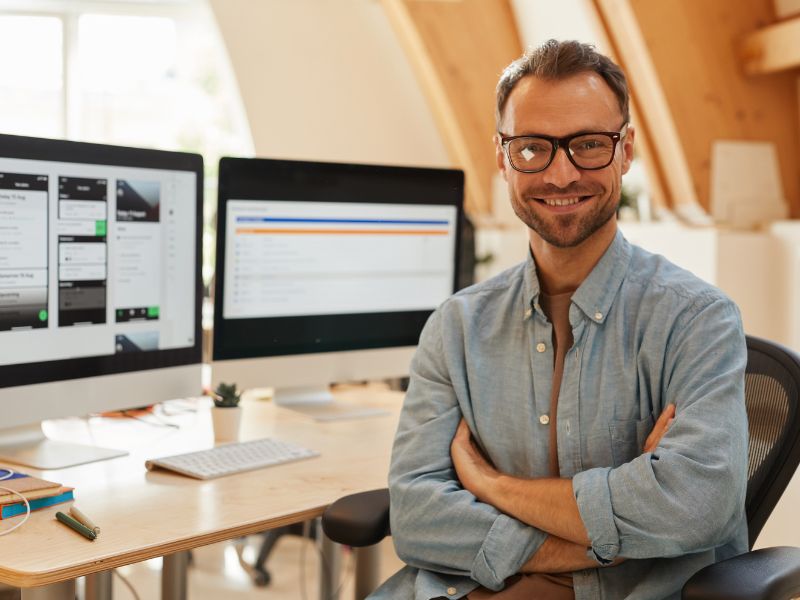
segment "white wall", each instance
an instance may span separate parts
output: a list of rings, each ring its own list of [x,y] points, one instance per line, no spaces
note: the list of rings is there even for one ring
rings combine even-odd
[[[510,0],[515,14],[521,39],[524,46],[536,46],[551,38],[563,40],[572,39],[596,45],[600,51],[607,51],[603,48],[604,40],[594,16],[594,9],[589,0]]]
[[[428,105],[380,3],[374,0],[209,0],[230,56],[250,124],[257,156],[276,158],[383,163],[426,166],[452,166]]]

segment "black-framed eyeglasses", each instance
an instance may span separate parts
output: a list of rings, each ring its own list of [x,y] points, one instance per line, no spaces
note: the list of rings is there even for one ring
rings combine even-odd
[[[626,121],[618,132],[582,132],[560,138],[542,135],[531,135],[509,136],[499,133],[501,144],[512,168],[522,173],[535,173],[545,170],[552,162],[559,148],[563,148],[567,157],[574,166],[583,170],[597,170],[605,168],[610,165],[614,158],[617,143],[626,135],[628,124]]]

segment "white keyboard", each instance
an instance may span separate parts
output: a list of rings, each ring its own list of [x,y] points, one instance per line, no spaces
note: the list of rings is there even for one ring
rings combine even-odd
[[[199,479],[210,479],[232,474],[319,456],[318,452],[291,443],[269,438],[258,440],[226,444],[211,449],[159,458],[146,461],[145,466],[150,470],[161,468]]]

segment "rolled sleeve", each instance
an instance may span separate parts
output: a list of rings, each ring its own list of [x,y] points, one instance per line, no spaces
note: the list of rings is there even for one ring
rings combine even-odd
[[[591,541],[591,549],[589,555],[603,565],[609,564],[618,555],[620,547],[619,535],[615,522],[608,479],[611,468],[596,468],[576,474],[572,481],[574,494],[582,520],[587,530],[588,536]]]
[[[547,535],[543,533],[501,513],[495,520],[474,560],[471,569],[471,577],[489,589],[496,591],[502,589],[505,579],[519,572],[523,565],[543,543]]]

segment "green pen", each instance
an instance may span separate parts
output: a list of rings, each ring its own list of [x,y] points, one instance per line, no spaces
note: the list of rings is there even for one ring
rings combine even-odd
[[[56,515],[57,520],[79,533],[93,542],[97,536],[94,531],[65,513],[58,511]]]

